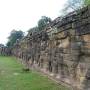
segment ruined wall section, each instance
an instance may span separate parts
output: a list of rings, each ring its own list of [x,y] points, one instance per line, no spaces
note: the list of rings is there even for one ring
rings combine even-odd
[[[26,63],[26,67],[34,68],[35,69],[40,70],[45,73],[52,77],[53,77],[58,80],[62,81],[71,85],[74,87],[80,88],[86,90],[88,90],[89,86],[90,85],[86,82],[89,82],[90,78],[90,38],[90,6],[86,7],[81,10],[79,10],[76,12],[69,13],[69,14],[62,18],[58,17],[47,26],[46,29],[40,32],[28,33],[28,35],[19,42],[17,42],[12,51],[14,56],[21,58],[24,63]]]
[[[11,49],[5,46],[0,46],[0,55],[7,56],[11,55]]]

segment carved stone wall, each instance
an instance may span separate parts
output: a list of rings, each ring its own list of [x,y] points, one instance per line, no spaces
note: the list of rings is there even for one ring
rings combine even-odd
[[[67,83],[72,86],[78,88],[74,90],[80,89],[85,90],[89,90],[90,86],[90,46],[90,6],[86,7],[81,10],[79,10],[76,12],[69,13],[69,14],[62,18],[59,17],[54,20],[48,25],[47,25],[46,29],[40,32],[38,32],[28,33],[28,35],[14,45],[12,50],[12,54],[17,57],[22,59],[22,60],[26,65],[27,68],[31,68],[42,71],[43,72],[56,79],[64,82]]]
[[[5,46],[0,46],[0,55],[3,55],[5,56],[8,55],[6,56],[11,55],[11,49]]]

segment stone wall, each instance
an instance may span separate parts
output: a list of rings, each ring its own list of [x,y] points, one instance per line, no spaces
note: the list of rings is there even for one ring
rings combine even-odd
[[[11,49],[3,45],[4,46],[0,46],[0,55],[7,56],[11,55]]]
[[[74,87],[75,89],[76,90],[78,89],[89,90],[88,88],[90,88],[90,66],[90,7],[88,7],[90,6],[86,7],[81,10],[75,11],[77,12],[72,12],[67,15],[64,17],[63,18],[59,17],[52,21],[43,31],[30,33],[20,41],[17,41],[15,45],[13,46],[12,53],[15,56],[22,59],[22,63],[23,61],[25,63],[27,68],[32,68],[38,70],[39,70],[50,76],[56,78],[54,79],[62,81]]]

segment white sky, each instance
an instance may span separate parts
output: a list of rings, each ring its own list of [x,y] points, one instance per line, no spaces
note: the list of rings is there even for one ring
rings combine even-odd
[[[7,42],[7,38],[9,35],[11,31],[11,30],[15,29],[17,30],[21,30],[25,32],[32,27],[37,25],[37,21],[39,20],[41,16],[47,16],[53,19],[60,15],[60,11],[63,7],[65,3],[68,0],[0,0],[0,43],[6,44],[5,43]]]

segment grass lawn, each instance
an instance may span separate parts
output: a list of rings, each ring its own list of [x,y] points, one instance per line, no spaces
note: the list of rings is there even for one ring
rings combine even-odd
[[[18,62],[14,57],[12,57],[0,56],[0,90],[70,90],[68,89],[67,88],[56,84],[52,81],[47,78],[48,77],[42,76],[38,73],[36,72],[25,72],[22,70],[23,66],[19,63]]]

